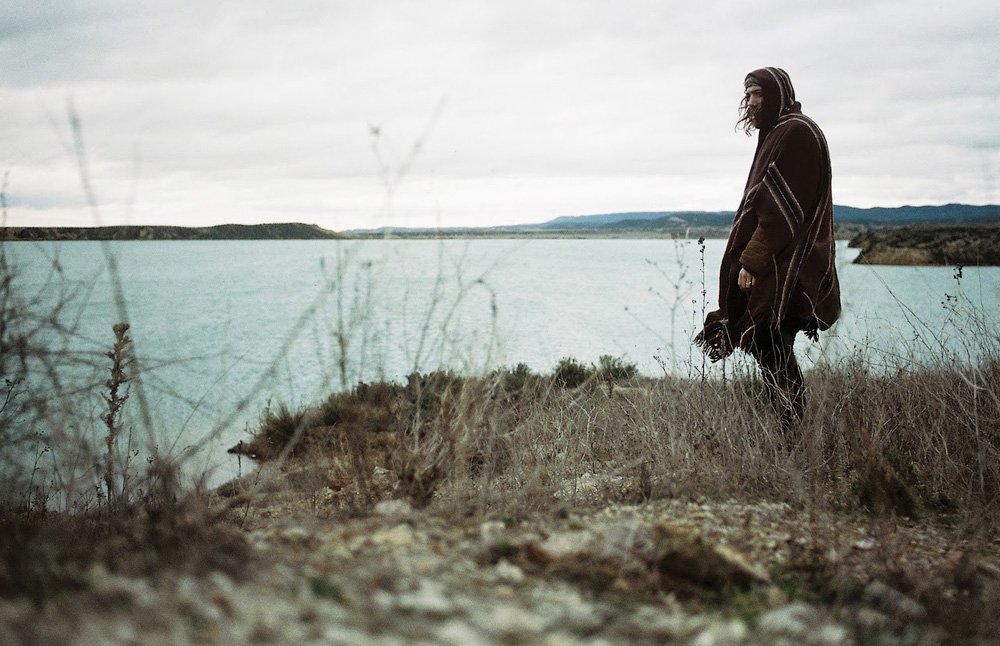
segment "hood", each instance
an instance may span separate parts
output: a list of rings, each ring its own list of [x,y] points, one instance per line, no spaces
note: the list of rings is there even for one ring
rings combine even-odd
[[[770,130],[780,117],[791,112],[798,112],[802,106],[796,101],[794,89],[789,76],[783,69],[775,67],[766,67],[755,70],[747,75],[744,86],[752,85],[754,81],[761,86],[764,98],[762,125],[759,129],[763,135]]]

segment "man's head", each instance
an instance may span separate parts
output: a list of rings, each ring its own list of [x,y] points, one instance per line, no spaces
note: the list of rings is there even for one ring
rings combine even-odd
[[[794,90],[788,75],[784,70],[774,67],[766,67],[752,72],[744,78],[744,96],[739,108],[740,118],[737,123],[737,129],[742,129],[749,137],[754,129],[766,131],[772,127],[779,117],[792,109],[796,105]]]

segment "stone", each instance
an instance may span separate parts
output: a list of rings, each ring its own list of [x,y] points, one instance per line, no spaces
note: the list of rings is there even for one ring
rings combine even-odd
[[[741,620],[733,619],[732,620],[715,622],[698,634],[691,642],[693,646],[733,646],[745,643],[750,632]]]
[[[874,539],[866,537],[858,540],[853,543],[853,547],[858,550],[865,551],[871,550],[877,545]]]
[[[312,538],[312,534],[308,530],[303,527],[297,526],[283,528],[279,533],[280,538],[290,542],[306,542]]]
[[[523,582],[525,575],[522,569],[516,565],[512,564],[505,559],[501,559],[494,568],[496,577],[499,582],[511,584],[519,584]]]
[[[1000,566],[990,561],[981,561],[976,564],[976,569],[978,573],[991,578],[994,579],[1000,580]]]
[[[123,602],[130,603],[140,608],[149,609],[156,607],[159,602],[158,595],[146,579],[126,577],[112,574],[101,563],[95,563],[88,571],[89,582],[92,590],[99,596],[108,601],[116,604]]]
[[[436,633],[437,643],[446,644],[456,646],[475,646],[479,644],[488,644],[493,643],[492,640],[488,641],[477,631],[466,622],[455,620],[449,620],[440,627]]]
[[[448,596],[444,585],[435,581],[425,579],[420,581],[418,588],[411,592],[402,593],[397,597],[395,606],[402,610],[438,617],[446,616],[452,613],[454,609],[454,604]]]
[[[861,627],[870,630],[883,630],[889,627],[891,622],[890,618],[883,613],[873,609],[863,607],[858,610],[855,617],[855,622]]]
[[[572,557],[589,550],[594,538],[590,532],[582,530],[574,530],[565,532],[554,533],[538,546],[541,552],[549,559],[554,561]]]
[[[506,529],[505,523],[498,521],[486,521],[479,525],[479,538],[486,545],[491,546],[499,542],[503,535]]]
[[[812,644],[826,646],[839,646],[853,643],[846,629],[832,621],[824,611],[804,603],[796,602],[764,613],[757,621],[757,630],[765,643]]]
[[[926,610],[921,604],[895,589],[880,581],[873,581],[865,589],[863,597],[865,601],[891,616],[908,621],[919,621],[926,617]]]
[[[519,606],[506,604],[492,607],[486,614],[476,617],[481,629],[493,636],[495,640],[508,641],[531,640],[539,635],[546,628],[546,622],[536,614]]]
[[[408,517],[413,514],[413,509],[407,501],[400,499],[390,499],[381,501],[375,505],[374,510],[375,515],[388,518]]]
[[[694,635],[704,630],[709,622],[700,615],[687,615],[680,611],[666,612],[659,607],[643,606],[636,610],[634,614],[627,619],[627,624],[634,633],[662,641],[673,642],[688,640]]]
[[[817,623],[816,616],[816,610],[807,604],[799,603],[792,603],[765,613],[758,618],[757,627],[761,632],[773,635],[795,636],[804,634]]]
[[[372,544],[396,547],[408,547],[414,545],[415,539],[412,528],[408,525],[404,523],[395,526],[391,528],[379,530],[367,538]]]

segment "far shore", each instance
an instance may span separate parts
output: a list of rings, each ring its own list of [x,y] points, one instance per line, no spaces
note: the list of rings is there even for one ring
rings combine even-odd
[[[85,227],[0,227],[0,241],[18,242],[60,241],[215,241],[316,240],[432,240],[521,239],[583,240],[590,239],[632,240],[651,239],[681,240],[727,239],[730,227],[713,226],[681,227],[643,227],[621,226],[555,228],[522,226],[469,228],[330,231],[314,225],[295,223],[256,225],[222,225],[211,227],[135,226]],[[839,240],[850,240],[850,246],[862,249],[855,262],[861,264],[932,266],[1000,266],[1000,223],[960,224],[929,224],[894,226],[848,223],[836,226],[835,237]]]

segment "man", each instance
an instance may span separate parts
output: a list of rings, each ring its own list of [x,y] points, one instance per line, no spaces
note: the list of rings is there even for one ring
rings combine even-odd
[[[749,136],[755,128],[759,134],[754,158],[721,264],[719,282],[719,309],[709,313],[696,340],[714,362],[741,348],[758,361],[771,406],[778,413],[782,429],[787,431],[801,420],[805,405],[803,378],[792,348],[798,331],[814,339],[836,321],[841,310],[838,278],[836,274],[830,160],[826,139],[817,124],[801,113],[788,73],[779,68],[767,67],[751,72],[744,81],[745,96],[740,106],[741,117],[737,125]]]

